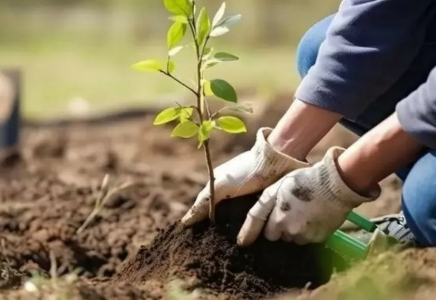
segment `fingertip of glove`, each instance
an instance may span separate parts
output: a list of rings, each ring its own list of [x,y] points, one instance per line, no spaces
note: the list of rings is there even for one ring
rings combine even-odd
[[[237,245],[240,247],[246,247],[248,246],[243,237],[242,237],[238,235],[237,240]]]
[[[262,230],[264,223],[265,222],[259,219],[255,218],[254,218],[249,215],[248,215],[239,233],[237,238],[237,242],[238,246],[242,247],[246,247],[254,243],[257,238]]]
[[[195,215],[193,212],[193,208],[190,208],[187,213],[183,216],[181,220],[181,224],[185,226],[190,226]]]
[[[186,228],[191,226],[198,222],[192,215],[189,211],[181,220],[181,225]]]
[[[237,237],[237,245],[240,247],[245,247],[249,245],[248,241],[247,240],[247,220],[246,220],[240,230]]]
[[[237,237],[237,245],[240,247],[247,247],[253,243],[255,241],[250,241],[250,240],[247,235],[247,231],[243,228],[242,228]]]

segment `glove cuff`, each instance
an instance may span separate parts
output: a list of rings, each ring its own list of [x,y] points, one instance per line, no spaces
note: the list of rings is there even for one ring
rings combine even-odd
[[[367,197],[361,195],[352,190],[343,180],[339,173],[337,166],[337,160],[341,154],[346,150],[338,147],[333,147],[328,150],[323,160],[317,164],[317,181],[322,182],[323,191],[321,191],[321,194],[326,195],[325,199],[341,202],[337,204],[350,206],[352,208],[356,207],[363,203],[372,201],[376,199],[380,196],[381,190],[379,186],[370,191]]]
[[[267,141],[267,139],[272,130],[271,128],[260,128],[257,133],[255,145],[251,149],[255,157],[256,165],[255,169],[262,172],[254,172],[266,177],[265,180],[270,181],[267,179],[280,177],[294,170],[302,168],[309,167],[309,163],[300,161],[289,156],[274,149]]]

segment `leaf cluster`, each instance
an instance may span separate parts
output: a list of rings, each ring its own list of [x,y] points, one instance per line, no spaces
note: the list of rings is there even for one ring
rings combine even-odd
[[[172,23],[169,28],[166,39],[168,50],[166,61],[154,60],[145,60],[134,64],[132,68],[141,72],[159,72],[173,79],[194,93],[197,98],[197,105],[187,106],[176,106],[168,108],[159,113],[154,121],[154,125],[162,125],[171,122],[178,122],[172,133],[172,137],[189,138],[197,136],[200,147],[209,139],[214,128],[228,133],[235,134],[246,132],[246,126],[242,120],[233,116],[220,116],[224,109],[214,113],[209,111],[206,97],[213,96],[234,105],[226,108],[251,112],[251,108],[246,105],[238,105],[238,97],[235,89],[230,83],[223,79],[214,79],[208,80],[204,78],[205,71],[219,64],[239,60],[238,56],[225,52],[215,52],[213,47],[207,47],[210,40],[228,33],[233,25],[241,21],[241,15],[232,15],[226,16],[226,3],[222,3],[212,19],[205,7],[198,10],[194,0],[163,0],[164,6],[172,15],[168,18]],[[173,58],[181,51],[189,46],[182,44],[187,32],[191,32],[198,62],[197,67],[197,87],[191,87],[176,78],[173,74],[176,68]]]

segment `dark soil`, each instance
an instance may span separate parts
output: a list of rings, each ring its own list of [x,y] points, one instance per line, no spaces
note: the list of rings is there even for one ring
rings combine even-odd
[[[173,141],[175,148],[169,147],[171,141],[165,128],[148,131],[152,126],[149,121],[137,119],[117,123],[91,126],[79,124],[55,127],[26,128],[21,148],[0,152],[0,260],[15,270],[47,272],[51,265],[49,253],[53,252],[57,262],[59,276],[80,269],[81,278],[109,277],[115,274],[117,268],[128,255],[134,253],[140,245],[149,243],[154,237],[158,228],[163,228],[182,216],[206,180],[198,170],[202,170],[202,162],[193,158],[195,146],[178,141]],[[103,178],[107,173],[111,175],[110,187],[115,187],[127,182],[135,182],[134,187],[117,195],[106,203],[105,207],[80,235],[76,232],[92,211]],[[168,154],[185,158],[179,162],[181,170],[171,170],[168,161]],[[156,151],[154,147],[167,147],[171,152]],[[4,268],[0,266],[1,272],[6,272]],[[190,173],[184,174],[185,167]]]
[[[253,197],[243,197],[230,201],[221,202],[217,207],[217,226],[212,228],[207,220],[189,229],[185,229],[177,222],[160,232],[150,245],[142,246],[136,255],[130,258],[124,265],[115,281],[120,280],[141,283],[151,279],[162,280],[169,278],[185,278],[194,277],[199,280],[190,288],[207,288],[209,292],[224,295],[229,299],[259,299],[272,296],[294,288],[316,287],[328,281],[332,269],[332,263],[333,253],[329,252],[323,245],[298,246],[290,243],[277,242],[273,243],[261,238],[253,245],[247,248],[236,247],[236,237],[248,211],[257,199]]]
[[[79,270],[80,280],[87,287],[98,292],[104,298],[113,299],[120,289],[119,285],[107,284],[103,290],[99,281],[86,282],[86,278],[110,278],[128,255],[133,255],[141,245],[149,244],[157,234],[159,228],[164,228],[180,218],[188,209],[201,187],[206,183],[205,168],[202,156],[198,154],[195,142],[170,139],[169,129],[152,126],[151,118],[141,118],[108,123],[100,122],[94,124],[80,123],[25,127],[21,147],[0,152],[0,264],[0,274],[13,274],[11,270],[29,276],[33,270],[47,275],[51,267],[50,252],[54,253],[59,276]],[[105,204],[104,208],[81,234],[76,232],[92,211],[105,173],[111,175],[110,187],[116,187],[127,182],[135,182],[134,187],[118,194]],[[247,148],[242,144],[233,144],[233,139],[221,139],[214,147],[215,164]],[[6,276],[0,284],[8,288],[20,283]],[[164,291],[158,291],[163,284],[156,284],[153,294],[162,297]],[[143,291],[138,286],[135,290]]]
[[[4,262],[0,262],[0,291],[3,290],[11,289],[19,287],[24,281],[26,277],[25,274],[14,269],[8,264]]]
[[[176,140],[169,138],[170,128],[152,126],[152,117],[127,119],[117,118],[110,122],[59,122],[55,124],[26,126],[20,148],[0,152],[0,300],[56,299],[53,295],[58,291],[48,287],[35,294],[22,289],[22,282],[36,272],[48,278],[53,263],[49,254],[54,253],[59,281],[70,294],[67,300],[121,300],[167,299],[173,278],[181,279],[180,286],[206,299],[263,298],[277,293],[307,286],[310,281],[312,288],[326,281],[335,255],[322,251],[326,256],[320,256],[321,245],[298,247],[289,244],[271,243],[261,239],[252,247],[244,249],[236,247],[235,237],[253,200],[223,202],[218,209],[218,226],[212,229],[206,222],[184,231],[176,224],[193,202],[198,192],[207,181],[203,157],[198,153],[195,141]],[[248,134],[241,136],[225,136],[217,134],[213,139],[213,158],[216,165],[251,147],[257,128],[263,125],[274,125],[284,109],[272,104],[272,113],[260,113],[261,118],[250,121]],[[396,266],[410,265],[405,272],[415,272],[424,281],[411,278],[415,285],[407,291],[415,292],[417,287],[434,287],[434,251],[429,250],[423,255],[402,255],[398,264],[395,260],[389,260]],[[105,173],[111,175],[110,187],[116,187],[127,182],[135,182],[134,187],[118,194],[107,202],[102,210],[81,234],[76,232],[92,211]],[[388,184],[383,197],[365,211],[374,214],[391,211],[392,204],[397,207],[399,185]],[[314,295],[335,294],[341,287],[338,277],[322,289],[316,289]],[[80,277],[72,283],[62,278],[77,270]],[[371,273],[375,267],[385,270],[383,262],[377,261],[364,271]],[[333,136],[332,143],[339,146],[342,136]],[[407,288],[407,276],[397,283]],[[324,146],[315,151],[317,158],[325,150]],[[288,107],[287,98],[280,102]],[[418,299],[434,299],[434,291],[430,297]]]

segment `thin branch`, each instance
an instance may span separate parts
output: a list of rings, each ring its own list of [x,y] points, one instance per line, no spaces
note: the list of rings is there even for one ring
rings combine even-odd
[[[199,107],[195,106],[191,106],[192,108],[196,110],[198,114],[201,114],[201,111]]]
[[[188,118],[190,120],[196,124],[197,126],[201,126],[196,122],[195,123],[195,119],[194,121],[192,117],[194,115],[191,113]],[[195,110],[199,113],[200,113],[199,109],[195,106],[193,105],[188,108],[191,108]],[[184,107],[185,109],[185,107],[181,105],[181,104],[176,101],[176,103],[179,107],[183,109]]]
[[[184,83],[180,80],[168,72],[162,71],[164,70],[160,70],[158,71],[165,75],[174,80],[186,88],[190,91],[196,96],[199,94],[193,89],[186,84]]]
[[[192,19],[188,20],[188,23],[193,37],[196,50],[197,60],[200,55],[200,50],[198,44],[198,42],[196,34],[196,28],[194,16]]]
[[[212,161],[210,153],[209,140],[204,141],[204,151],[206,159],[209,177],[210,196],[209,203],[209,217],[212,224],[215,224],[215,182],[214,171],[212,163]]]
[[[170,62],[170,58],[171,58],[169,54],[168,53],[167,61],[166,72],[169,73],[171,72],[169,72]]]
[[[195,16],[193,16],[192,19],[188,20],[188,22],[194,41],[196,51],[197,65],[197,90],[196,94],[197,98],[197,107],[199,111],[200,124],[204,123],[203,122],[203,113],[201,108],[202,108],[203,97],[202,76],[202,70],[201,72],[202,64],[202,53],[200,50],[200,45],[199,45],[197,36],[196,31]]]
[[[206,109],[206,117],[210,118],[210,111],[204,94],[204,90],[202,82],[203,80],[203,69],[202,71],[203,62],[202,58],[203,58],[207,43],[209,39],[209,35],[206,39],[203,45],[199,45],[197,35],[196,33],[195,16],[188,22],[195,42],[196,53],[197,57],[197,94],[196,92],[197,100],[197,106],[196,108],[199,115],[200,124],[202,124],[204,119],[202,106],[205,105]],[[213,167],[210,153],[209,142],[207,139],[203,144],[206,161],[208,170],[210,185],[209,214],[212,225],[215,223],[215,219],[214,182],[215,180]]]
[[[196,34],[194,34],[196,32],[196,28],[195,17],[194,15],[191,20],[191,22],[188,22],[191,27],[191,30],[193,34],[194,39],[195,37],[196,39]]]
[[[209,119],[212,119],[212,117],[208,101],[206,98],[206,96],[207,95],[203,94],[205,104],[207,115]]]
[[[198,107],[200,111],[200,115],[199,115],[201,125],[203,122],[203,104],[204,100],[203,89],[202,80],[203,74],[201,69],[202,67],[202,60],[200,54],[200,50],[199,45],[196,44],[197,54],[197,103],[197,107]]]
[[[210,35],[208,35],[205,40],[201,53],[201,59],[204,55],[204,53],[208,42],[210,38]]]
[[[200,73],[201,78],[203,78],[203,74],[204,70],[202,70],[203,66],[203,58],[207,44],[210,38],[210,36],[209,34],[206,38],[201,51],[199,58],[199,66],[198,66]],[[202,88],[201,93],[203,93],[203,100],[206,110],[206,114],[209,119],[211,119],[211,114],[208,102],[207,101],[205,93],[204,95],[204,91]]]
[[[227,107],[223,107],[225,108],[222,108],[216,112],[211,116],[211,119],[213,119],[217,116],[223,111],[231,108]]]

